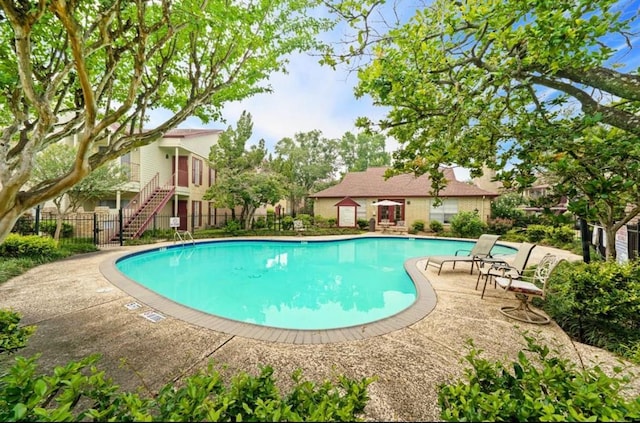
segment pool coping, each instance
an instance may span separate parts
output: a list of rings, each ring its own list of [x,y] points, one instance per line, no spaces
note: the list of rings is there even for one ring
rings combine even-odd
[[[195,325],[215,331],[270,342],[301,344],[318,344],[344,342],[365,339],[389,333],[409,326],[424,318],[436,307],[437,295],[431,284],[417,266],[417,262],[425,257],[416,257],[408,259],[404,262],[404,268],[416,287],[416,299],[411,306],[393,315],[376,321],[354,326],[334,329],[285,329],[259,325],[237,321],[200,311],[175,302],[149,289],[130,279],[117,269],[116,262],[126,256],[156,250],[163,246],[155,246],[134,252],[126,252],[100,263],[99,270],[108,281],[132,297],[159,312]],[[231,241],[227,239],[208,239],[196,241],[196,243],[205,243]],[[288,242],[315,242],[307,238],[305,239],[287,239]],[[270,238],[244,238],[236,240],[274,240]],[[359,237],[330,238],[335,241]],[[405,235],[397,238],[407,238]]]

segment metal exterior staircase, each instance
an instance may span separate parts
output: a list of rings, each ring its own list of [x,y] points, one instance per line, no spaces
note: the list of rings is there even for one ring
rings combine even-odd
[[[166,205],[175,192],[175,186],[171,183],[159,185],[159,174],[156,174],[151,180],[129,203],[123,210],[123,239],[133,239],[137,238],[146,230],[154,215]],[[116,233],[111,240],[117,240],[120,234]]]

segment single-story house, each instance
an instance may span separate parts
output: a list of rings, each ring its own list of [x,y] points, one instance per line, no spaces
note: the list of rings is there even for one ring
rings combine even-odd
[[[452,216],[463,211],[476,211],[485,223],[489,218],[491,201],[499,195],[482,189],[474,185],[456,180],[453,168],[442,168],[448,184],[439,194],[442,203],[436,207],[435,200],[429,193],[431,189],[431,181],[428,175],[416,176],[409,174],[397,175],[385,180],[384,175],[387,167],[374,167],[362,172],[351,172],[346,174],[340,183],[311,195],[314,200],[314,215],[329,218],[336,218],[339,227],[356,227],[358,219],[370,220],[373,216],[378,227],[379,223],[410,227],[416,220],[423,220],[428,227],[430,221],[438,221],[445,224],[449,223]],[[384,205],[383,200],[390,200],[398,205]]]

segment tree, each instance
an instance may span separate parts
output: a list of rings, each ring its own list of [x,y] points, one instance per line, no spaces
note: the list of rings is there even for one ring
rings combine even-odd
[[[391,164],[391,155],[385,151],[385,137],[381,134],[374,134],[360,133],[356,135],[348,132],[343,135],[338,144],[338,151],[342,164],[345,168],[345,172],[365,171],[368,167],[383,166],[387,166]]]
[[[317,4],[315,0],[290,0],[230,2],[215,0],[171,0],[32,1],[0,0],[0,186],[0,243],[4,239],[20,215],[26,210],[63,193],[95,169],[136,147],[151,143],[192,115],[206,122],[219,118],[223,104],[271,90],[267,84],[270,73],[286,70],[286,58],[289,53],[317,48],[316,34],[330,26],[329,20],[311,17],[306,13]],[[30,183],[36,153],[55,143],[75,136],[77,148],[73,167],[67,173],[34,184]],[[169,117],[155,128],[145,129],[150,110],[162,108],[170,112]],[[99,141],[104,148],[98,150],[96,145]]]
[[[551,122],[568,111],[583,119],[583,127],[598,121],[640,136],[640,77],[632,70],[623,73],[623,64],[611,63],[619,45],[632,47],[631,25],[638,16],[633,4],[615,0],[544,1],[528,0],[464,0],[460,1],[436,0],[428,7],[416,10],[415,15],[406,23],[392,28],[378,40],[373,40],[372,25],[362,25],[358,39],[361,44],[350,49],[356,53],[371,51],[373,60],[359,70],[358,96],[370,95],[376,104],[391,108],[386,117],[379,123],[381,128],[400,143],[401,148],[394,156],[394,167],[400,171],[421,173],[430,172],[436,193],[445,183],[437,168],[444,164],[456,164],[471,169],[471,176],[479,176],[484,162],[496,169],[501,168],[515,156],[531,122]],[[379,1],[356,4],[344,1],[336,10],[351,19],[353,26],[374,14],[370,11]],[[576,104],[580,111],[568,110]]]
[[[565,195],[569,198],[568,209],[576,215],[592,222],[596,221],[603,226],[606,237],[606,258],[613,261],[616,257],[615,242],[617,231],[640,213],[640,137],[631,134],[616,128],[612,129],[604,126],[598,126],[585,131],[578,136],[556,132],[548,136],[552,139],[543,145],[553,145],[551,152],[540,154],[546,170],[555,176],[556,182],[554,189],[558,195]]]
[[[284,176],[288,197],[292,207],[292,213],[296,215],[298,203],[305,200],[305,208],[309,208],[306,202],[308,196],[318,184],[324,183],[333,179],[336,171],[337,144],[336,140],[324,138],[320,130],[315,130],[308,132],[295,134],[294,138],[283,138],[275,146],[276,157],[273,164],[275,170]]]
[[[256,209],[262,205],[277,203],[285,194],[283,187],[284,182],[281,176],[272,172],[267,162],[267,152],[264,139],[247,149],[246,144],[252,134],[253,123],[250,113],[243,111],[237,123],[236,129],[230,127],[220,135],[218,143],[211,147],[209,160],[217,173],[216,183],[208,189],[203,199],[212,200],[219,206],[230,208],[232,212],[232,218],[236,220],[235,211],[236,206],[242,206],[240,219],[245,229],[249,229]]]
[[[54,239],[59,240],[64,218],[70,212],[76,212],[83,203],[102,198],[107,194],[116,190],[123,184],[129,180],[124,168],[110,164],[105,164],[92,171],[78,183],[52,200],[57,209]],[[54,144],[37,154],[32,179],[35,184],[48,180],[54,179],[63,174],[73,167],[76,149],[66,144]]]

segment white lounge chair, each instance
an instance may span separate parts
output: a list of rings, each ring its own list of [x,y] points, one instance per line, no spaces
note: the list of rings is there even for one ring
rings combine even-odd
[[[472,274],[474,265],[482,258],[491,257],[491,250],[497,241],[500,235],[486,234],[482,234],[479,238],[471,250],[457,250],[454,255],[429,256],[425,266],[425,271],[429,265],[438,267],[438,275],[441,272],[443,264],[449,262],[453,262],[453,269],[455,269],[456,262],[471,263],[471,269],[470,273]],[[467,251],[466,255],[458,254]]]
[[[298,232],[298,233],[306,230],[306,228],[303,221],[298,219],[297,219],[293,221],[293,225],[294,231]]]

